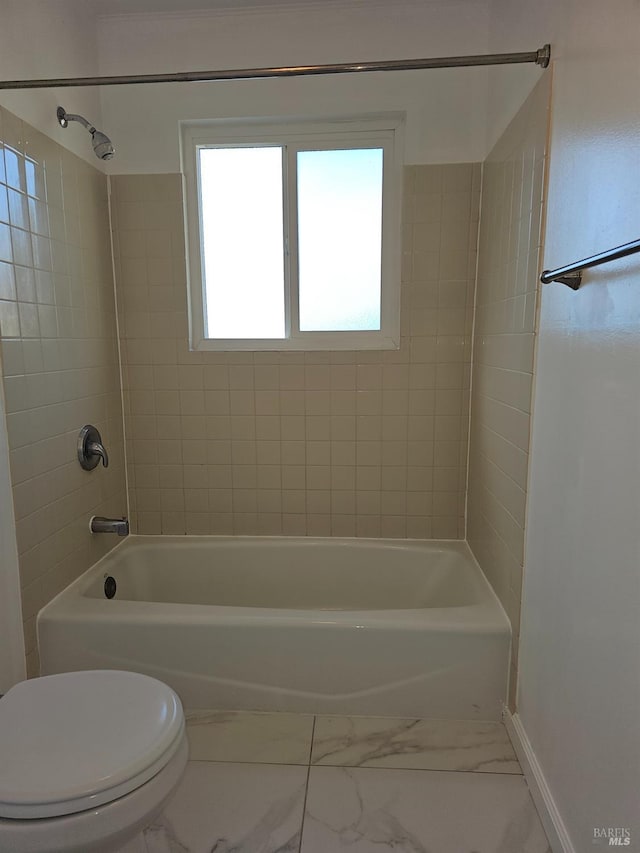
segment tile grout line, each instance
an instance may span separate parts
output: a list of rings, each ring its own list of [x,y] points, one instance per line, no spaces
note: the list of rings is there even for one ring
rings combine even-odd
[[[378,770],[396,770],[418,772],[453,772],[469,774],[515,776],[522,775],[522,769],[508,770],[501,767],[486,769],[481,769],[477,767],[439,767],[430,765],[412,766],[403,762],[401,753],[398,755],[399,763],[386,764],[368,763],[354,763],[350,762],[344,763],[339,760],[324,760],[319,764],[313,764],[313,752],[315,744],[315,733],[320,715],[296,715],[311,718],[312,725],[307,755],[304,760],[291,760],[283,761],[275,759],[265,760],[255,756],[242,758],[234,757],[219,758],[213,757],[202,757],[189,759],[194,763],[239,764],[302,767],[321,766],[337,768],[350,767],[354,768]],[[504,758],[494,758],[489,760],[488,764],[494,762],[498,764],[517,762],[514,754],[514,759]],[[504,731],[508,742],[513,750],[513,745],[504,727],[504,723],[496,722],[495,726]],[[264,716],[270,717],[275,716],[266,712]],[[245,712],[232,712],[239,716]]]
[[[309,751],[308,766],[311,767],[313,751],[315,735],[315,731],[317,720],[318,715],[314,714],[313,716],[311,737]]]
[[[298,853],[302,853],[303,836],[306,814],[306,808],[308,796],[309,783],[314,741],[317,715],[313,715],[312,729],[310,742],[305,789],[300,830],[300,842],[298,848]]]
[[[306,767],[310,769],[316,767],[342,768],[371,770],[425,772],[432,773],[461,773],[485,776],[523,776],[522,769],[516,772],[500,770],[485,770],[487,771],[455,768],[442,768],[395,766],[356,764],[334,764],[330,763],[313,765],[287,762],[243,760],[195,759],[189,758],[190,763],[199,764],[268,766],[273,767]]]
[[[454,773],[485,777],[502,776],[518,778],[524,775],[521,769],[519,772],[497,771],[485,771],[454,769],[434,768],[396,767],[364,765],[350,764],[352,765],[340,764],[319,764],[315,767],[321,768],[323,767],[335,769],[365,770],[380,771],[423,773]]]

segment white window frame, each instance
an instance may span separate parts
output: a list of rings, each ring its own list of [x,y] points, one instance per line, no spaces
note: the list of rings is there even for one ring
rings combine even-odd
[[[286,120],[223,120],[192,122],[181,122],[181,159],[184,182],[184,203],[189,311],[189,329],[191,350],[203,351],[362,350],[379,349],[398,349],[400,344],[401,193],[402,183],[404,117],[396,114],[354,120],[298,121]],[[199,150],[203,148],[239,146],[283,146],[285,277],[285,338],[218,339],[205,337],[204,270],[199,174]],[[297,272],[297,197],[295,161],[298,151],[337,149],[342,148],[383,148],[382,248],[381,271],[381,329],[372,331],[299,331]]]

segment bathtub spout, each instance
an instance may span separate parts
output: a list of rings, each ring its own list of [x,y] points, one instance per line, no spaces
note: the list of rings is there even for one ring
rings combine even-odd
[[[127,518],[115,519],[97,516],[93,516],[90,521],[90,531],[93,533],[116,533],[120,536],[125,536],[129,534],[129,522]]]

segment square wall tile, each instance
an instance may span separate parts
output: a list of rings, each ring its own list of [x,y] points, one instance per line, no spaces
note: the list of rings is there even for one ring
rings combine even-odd
[[[40,608],[117,543],[108,538],[93,538],[87,529],[90,515],[121,516],[127,512],[120,378],[113,275],[109,247],[107,177],[14,116],[0,108],[0,141],[5,145],[0,176],[0,341],[8,421],[14,505],[16,510],[25,633],[30,674],[37,674],[38,660],[33,638],[33,617]],[[88,480],[77,464],[75,445],[78,432],[86,422],[95,422],[110,453],[109,471],[98,468]],[[135,386],[143,390],[142,376]]]
[[[525,532],[524,513],[526,498],[536,306],[541,250],[538,223],[544,203],[544,170],[535,164],[544,163],[548,123],[549,79],[542,78],[485,161],[480,228],[475,346],[473,356],[473,392],[471,408],[469,458],[468,541],[507,612],[515,634],[519,617]],[[447,397],[447,416],[455,415],[453,397]],[[445,420],[436,426],[440,437],[448,425]],[[450,468],[445,481],[452,483]],[[444,484],[445,474],[439,474],[439,482]],[[448,467],[442,455],[439,465]],[[512,692],[516,682],[514,671]]]
[[[405,246],[407,253],[401,303],[402,342],[399,352],[241,353],[193,353],[188,351],[181,188],[180,175],[115,176],[112,181],[115,228],[117,290],[123,307],[125,380],[132,409],[126,421],[132,449],[130,466],[154,464],[142,439],[142,424],[132,418],[149,403],[144,395],[153,391],[164,415],[182,413],[183,421],[171,423],[171,438],[182,443],[182,459],[171,460],[177,464],[198,465],[196,446],[186,444],[200,438],[206,442],[204,463],[230,466],[234,529],[256,534],[269,530],[304,531],[309,535],[371,535],[407,536],[406,500],[395,494],[382,499],[384,477],[394,493],[407,490],[406,475],[385,476],[385,466],[431,466],[437,452],[439,464],[457,470],[447,481],[460,498],[466,477],[466,458],[459,448],[467,433],[455,434],[456,447],[436,449],[435,418],[468,418],[468,401],[462,395],[470,363],[470,327],[467,319],[473,300],[478,199],[472,184],[478,164],[459,164],[451,166],[407,166],[405,186]],[[458,501],[439,504],[441,529],[459,528]],[[343,490],[360,496],[354,504],[328,497]],[[412,524],[413,535],[427,536],[432,524]],[[430,519],[434,500],[428,499],[419,508]],[[284,489],[281,505],[266,492]],[[294,507],[287,495],[301,493]],[[163,451],[157,465],[170,462]],[[210,533],[219,521],[210,516]],[[172,531],[181,516],[172,515]],[[171,506],[179,506],[178,496],[171,497]],[[140,487],[132,480],[132,493]]]

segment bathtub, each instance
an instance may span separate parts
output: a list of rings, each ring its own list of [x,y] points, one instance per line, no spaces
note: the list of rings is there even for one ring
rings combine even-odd
[[[506,697],[510,649],[510,627],[506,616],[465,542],[258,537],[130,536],[41,610],[37,623],[42,675],[91,668],[127,669],[157,677],[175,689],[188,709],[244,709],[316,713],[498,720]]]

